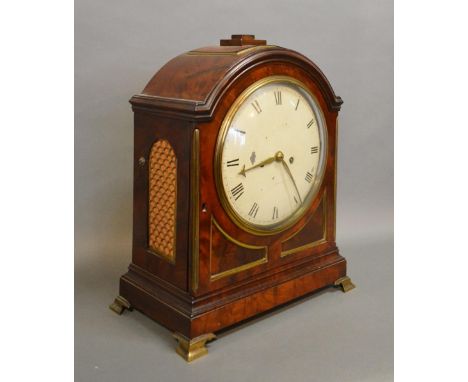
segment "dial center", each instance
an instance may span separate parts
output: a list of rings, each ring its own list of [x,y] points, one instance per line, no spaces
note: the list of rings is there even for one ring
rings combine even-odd
[[[284,154],[280,151],[278,151],[275,155],[275,160],[279,162],[281,162],[284,158]]]

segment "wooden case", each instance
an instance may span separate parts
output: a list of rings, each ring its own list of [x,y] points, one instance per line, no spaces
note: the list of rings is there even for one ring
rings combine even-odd
[[[165,326],[188,343],[201,336],[212,333],[323,287],[340,284],[346,289],[353,287],[346,275],[346,260],[340,255],[335,242],[336,198],[337,120],[342,100],[335,95],[327,79],[314,63],[295,51],[271,45],[244,35],[221,41],[221,45],[196,49],[175,57],[156,73],[141,93],[130,98],[134,114],[134,179],[133,256],[128,272],[120,278],[120,309],[133,307]],[[244,231],[234,224],[221,206],[214,178],[214,157],[219,128],[233,101],[251,84],[265,77],[274,75],[290,76],[303,82],[319,102],[326,123],[328,147],[323,181],[316,197],[303,217],[291,227],[277,234],[260,236]],[[170,242],[160,243],[173,251],[160,251],[154,242],[154,231],[174,232]],[[152,158],[155,144],[166,148],[162,160]],[[154,200],[153,189],[165,192],[163,199]],[[155,167],[160,173],[156,178],[152,172]],[[155,207],[154,203],[162,203],[163,207]],[[152,177],[161,183],[151,183]]]

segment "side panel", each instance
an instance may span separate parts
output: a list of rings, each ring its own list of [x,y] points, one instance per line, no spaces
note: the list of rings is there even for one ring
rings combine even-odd
[[[175,120],[136,111],[135,115],[134,146],[134,195],[133,242],[133,263],[162,279],[174,285],[183,290],[187,290],[187,262],[189,218],[189,196],[190,134],[188,122],[180,120]]]

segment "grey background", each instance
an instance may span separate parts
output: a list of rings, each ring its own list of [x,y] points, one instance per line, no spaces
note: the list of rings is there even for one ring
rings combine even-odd
[[[270,1],[121,1],[76,0],[75,5],[75,235],[75,372],[77,381],[321,381],[393,381],[393,2],[376,0]],[[250,33],[273,44],[292,48],[311,58],[324,72],[344,102],[340,116],[337,241],[343,255],[348,258],[349,272],[358,288],[347,294],[332,290],[325,291],[224,333],[209,346],[209,356],[188,365],[174,353],[175,344],[167,330],[137,312],[116,316],[107,307],[118,292],[118,277],[124,273],[131,257],[132,189],[132,114],[128,100],[134,94],[140,92],[154,73],[172,57],[193,48],[215,44],[235,33]]]

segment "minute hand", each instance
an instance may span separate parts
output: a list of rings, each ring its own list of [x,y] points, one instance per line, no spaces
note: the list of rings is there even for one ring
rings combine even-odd
[[[288,166],[286,162],[285,162],[283,158],[281,161],[283,165],[283,166],[288,174],[293,183],[294,186],[297,194],[299,198],[301,205],[302,203],[302,202],[300,194],[297,187],[296,183]]]
[[[255,168],[260,167],[273,162],[276,160],[276,156],[273,156],[251,167],[246,169],[244,164],[242,170],[238,173],[243,176],[246,177],[245,173]]]

